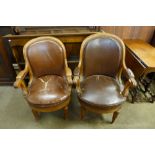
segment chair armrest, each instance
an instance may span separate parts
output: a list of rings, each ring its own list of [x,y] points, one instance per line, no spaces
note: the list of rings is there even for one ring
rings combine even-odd
[[[122,95],[126,97],[127,96],[128,96],[130,86],[131,87],[136,87],[137,85],[137,81],[136,83],[135,77],[133,73],[129,68],[125,68],[123,71],[124,74],[127,79],[128,79],[126,83],[125,82],[125,86],[122,92],[121,93]]]
[[[82,90],[81,92],[80,83],[80,71],[79,67],[76,67],[74,70],[74,75],[73,84],[77,85],[76,86],[76,89],[78,94],[81,94]]]
[[[16,75],[16,80],[13,85],[14,85],[14,88],[21,88],[25,94],[28,92],[27,87],[24,81],[24,79],[28,72],[28,68],[26,67],[25,69],[18,73],[17,77]]]
[[[79,67],[76,67],[74,70],[73,75],[74,73],[73,84],[75,84],[76,86],[78,79],[79,81],[80,76],[80,72]]]
[[[74,76],[79,76],[80,75],[80,71],[79,67],[76,67],[74,70]]]
[[[72,85],[73,81],[72,80],[72,72],[70,68],[68,67],[67,66],[66,71],[67,79],[69,84]]]

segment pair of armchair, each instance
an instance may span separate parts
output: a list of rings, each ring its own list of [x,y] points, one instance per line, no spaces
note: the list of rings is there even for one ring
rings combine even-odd
[[[64,110],[64,117],[66,120],[68,113],[68,107],[70,99],[72,84],[75,84],[78,96],[79,101],[81,106],[81,119],[83,119],[84,115],[87,110],[98,113],[113,113],[112,122],[113,123],[118,115],[118,112],[121,107],[122,103],[126,100],[126,96],[128,95],[129,87],[136,86],[136,82],[133,74],[131,70],[126,67],[125,62],[125,47],[123,42],[117,37],[113,35],[102,32],[102,33],[93,34],[85,39],[81,45],[79,65],[74,71],[74,76],[72,76],[72,72],[67,63],[66,52],[65,47],[61,41],[56,38],[52,37],[41,37],[30,40],[23,48],[23,53],[25,61],[25,69],[18,74],[15,81],[14,86],[22,89],[26,97],[26,99],[32,110],[34,117],[38,120],[40,117],[40,112],[50,112],[62,109]],[[122,71],[128,80],[124,85],[121,79]],[[28,85],[25,84],[24,79],[28,73],[30,78]]]

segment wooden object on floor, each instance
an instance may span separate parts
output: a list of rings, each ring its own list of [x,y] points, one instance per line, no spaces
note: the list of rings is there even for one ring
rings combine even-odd
[[[150,42],[150,43],[154,48],[155,46],[155,30],[152,37],[152,38]]]
[[[147,87],[145,80],[146,76],[150,73],[155,72],[155,48],[149,44],[141,40],[124,40],[124,42],[126,46],[126,63],[129,68],[134,72],[135,78],[143,84],[147,89],[148,85]],[[136,94],[137,94],[135,89],[134,92],[132,96],[133,98],[133,102],[135,102]]]
[[[118,36],[122,39],[124,40],[125,39],[140,39],[149,43],[151,41],[155,27],[153,26],[101,26],[101,28],[100,29],[108,33],[114,34]]]
[[[24,64],[23,52],[22,50],[25,43],[34,38],[41,36],[53,36],[59,39],[64,43],[67,53],[67,59],[69,66],[72,70],[78,65],[79,59],[79,55],[80,47],[82,42],[86,37],[99,31],[100,31],[99,27],[79,27],[81,26],[77,27],[18,27],[14,28],[17,35],[13,35],[9,34],[3,37],[6,38],[8,40],[12,49],[12,52],[14,56],[16,61],[15,63],[18,65],[20,71],[21,70],[24,68],[25,62]]]
[[[12,27],[12,31],[13,30],[15,34],[23,35],[40,34],[63,34],[80,33],[87,33],[101,30],[99,26],[39,26],[41,27],[37,26],[14,26],[16,27]]]
[[[9,33],[12,33],[11,27],[9,26],[1,26],[0,29],[0,85],[12,85],[15,80],[15,77],[16,75],[11,62],[12,62],[12,55],[10,51],[12,50],[9,48],[9,44],[7,40],[2,37],[3,36]]]
[[[4,45],[4,40],[1,36],[0,38],[0,85],[12,85],[15,80],[15,77],[16,75],[10,60],[8,51],[7,50]]]

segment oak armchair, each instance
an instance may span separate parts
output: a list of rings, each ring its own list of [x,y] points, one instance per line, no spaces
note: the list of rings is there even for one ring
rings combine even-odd
[[[134,78],[134,74],[130,69],[126,67],[125,60],[125,48],[124,44],[121,39],[114,35],[102,32],[103,33],[94,34],[86,38],[83,42],[81,46],[80,53],[80,60],[78,66],[74,71],[74,81],[72,81],[76,84],[76,88],[78,95],[78,99],[80,103],[81,107],[81,119],[83,119],[85,112],[89,111],[101,114],[104,113],[113,113],[112,122],[113,123],[117,117],[120,109],[122,105],[126,99],[130,87],[135,87],[137,84]],[[124,84],[122,80],[122,72],[128,81]]]
[[[55,111],[60,109],[64,109],[64,118],[68,117],[67,116],[68,110],[68,105],[70,101],[71,88],[72,82],[72,73],[70,69],[67,64],[66,53],[65,47],[61,41],[56,38],[52,37],[38,37],[27,42],[23,49],[23,53],[25,61],[25,69],[18,74],[14,83],[14,87],[22,89],[25,95],[25,97],[32,110],[33,115],[38,120],[41,112],[50,112]],[[28,86],[25,84],[24,79],[29,74],[29,81]]]

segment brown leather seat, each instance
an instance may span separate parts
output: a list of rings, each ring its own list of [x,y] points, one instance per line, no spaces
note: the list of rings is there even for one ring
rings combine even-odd
[[[98,113],[113,113],[113,117],[112,121],[113,123],[118,114],[118,110],[120,109],[122,104],[126,99],[130,86],[136,86],[136,82],[134,79],[134,75],[130,69],[126,68],[125,61],[125,48],[124,44],[121,39],[114,35],[109,34],[105,33],[98,33],[90,36],[86,38],[83,42],[81,46],[80,53],[80,59],[78,67],[74,70],[74,83],[76,83],[76,87],[78,94],[79,101],[81,105],[81,117],[82,119],[86,110]],[[124,86],[121,77],[123,71],[128,80]]]
[[[93,107],[94,106],[98,106],[99,108],[103,108],[109,106],[116,106],[122,104],[126,99],[126,97],[123,97],[119,92],[121,91],[118,82],[113,78],[102,75],[94,75],[86,78],[81,84],[81,89],[82,93],[80,94],[79,95],[79,99],[85,103]]]
[[[16,78],[16,82],[14,83],[15,87],[21,87],[24,92],[26,96],[26,100],[27,100],[32,109],[32,111],[36,119],[40,118],[39,117],[39,113],[42,112],[50,112],[55,111],[60,109],[64,109],[64,116],[66,119],[68,110],[68,106],[70,99],[72,79],[72,73],[70,69],[71,68],[68,68],[66,56],[66,51],[64,46],[62,42],[56,38],[52,37],[40,37],[31,40],[24,46],[23,53],[25,61],[25,69],[19,73],[17,77]],[[29,73],[30,77],[30,80],[27,87],[24,81],[25,76]]]
[[[33,106],[37,107],[41,107],[56,106],[62,102],[63,102],[69,98],[70,97],[70,93],[71,89],[69,85],[68,84],[67,79],[64,79],[63,77],[55,75],[46,75],[48,76],[43,76],[34,80],[31,85],[29,89],[29,91],[27,97],[28,102]]]

